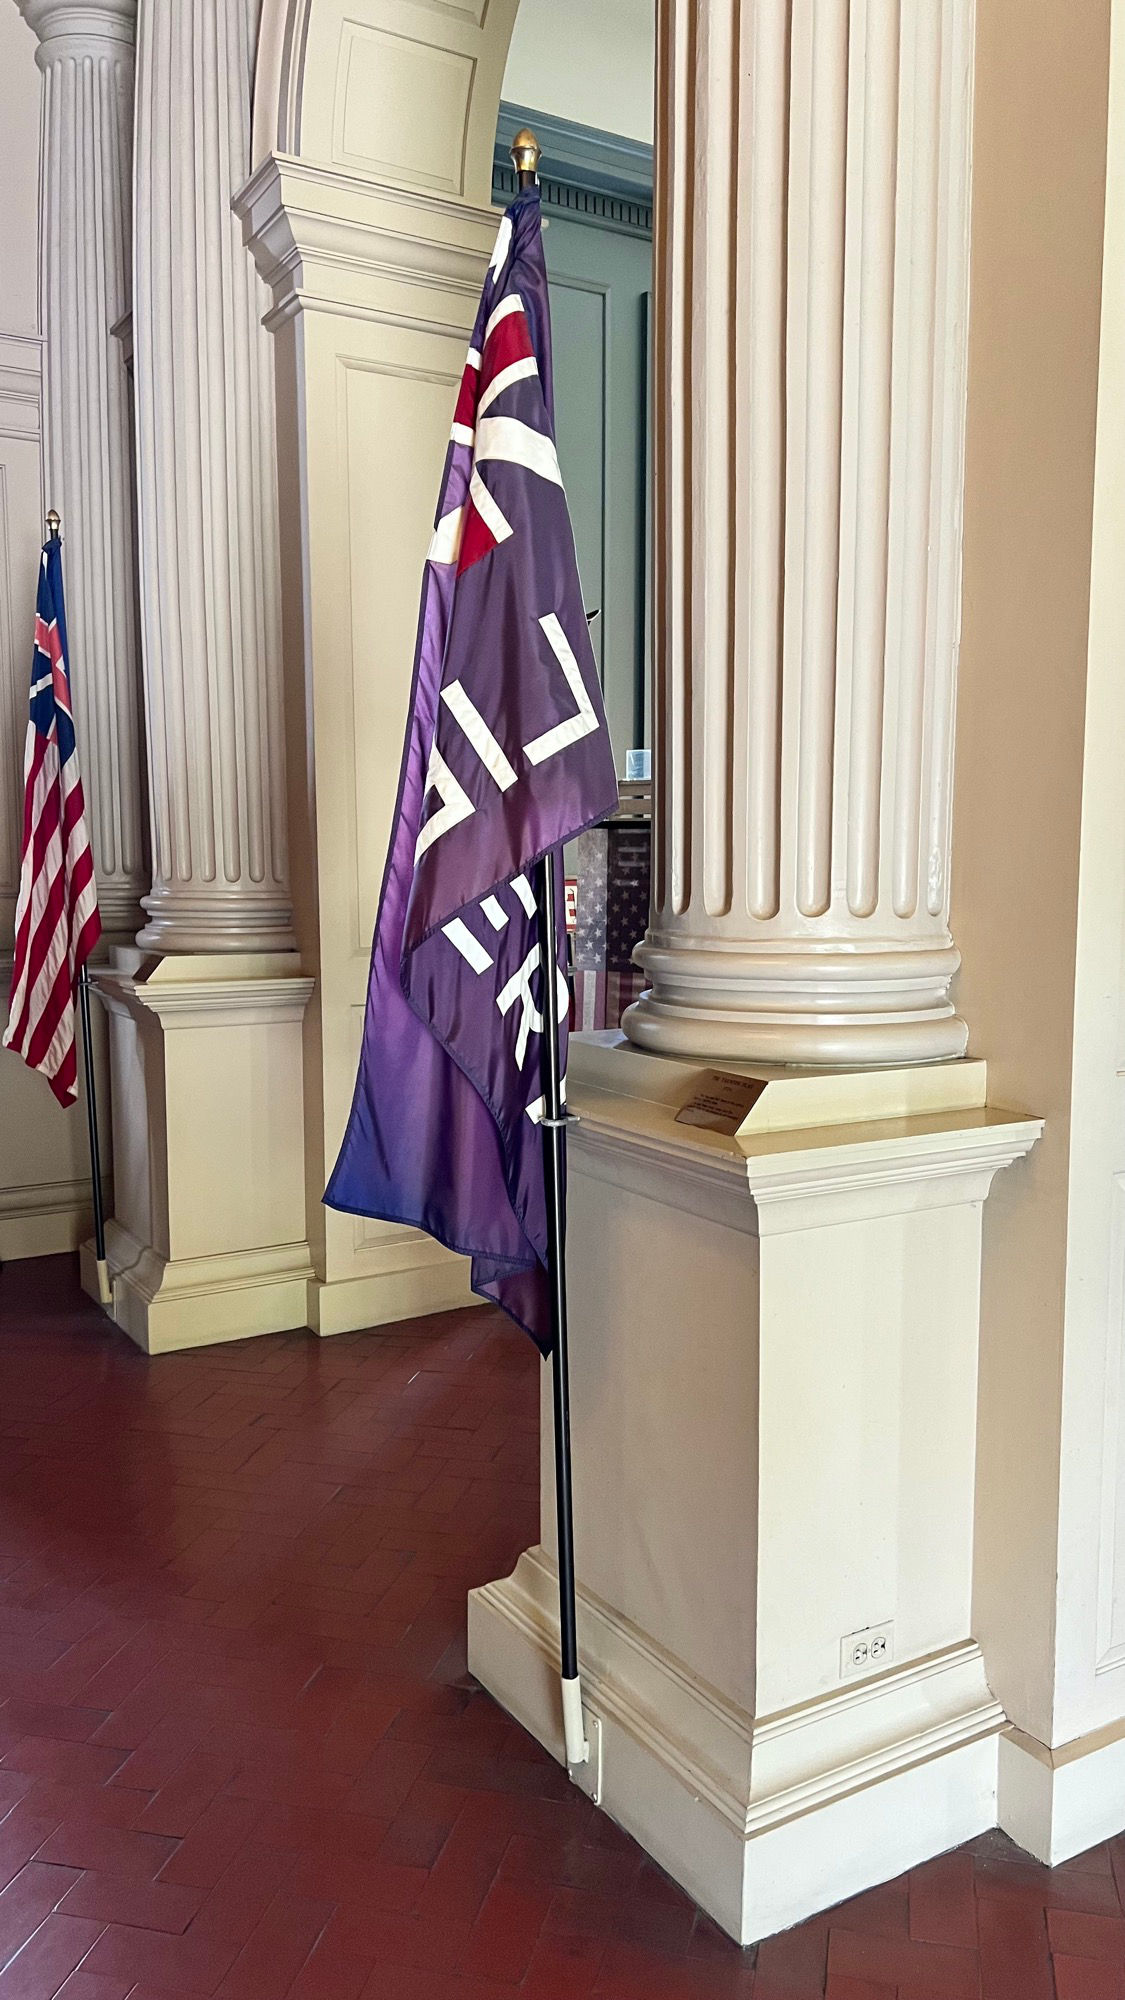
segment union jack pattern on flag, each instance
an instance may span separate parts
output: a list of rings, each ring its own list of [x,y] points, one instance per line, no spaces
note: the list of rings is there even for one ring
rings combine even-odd
[[[8,1022],[2,1041],[34,1069],[43,1072],[60,1104],[71,1106],[78,1096],[73,994],[81,969],[99,939],[101,928],[73,723],[59,539],[53,537],[43,548],[40,568],[26,749],[22,863],[15,921],[15,953]]]
[[[410,715],[398,800],[374,941],[360,1068],[348,1128],[325,1199],[333,1207],[420,1227],[473,1260],[472,1287],[505,1308],[546,1350],[551,1340],[546,1282],[547,1232],[542,1145],[541,1036],[555,1031],[564,1075],[570,999],[564,970],[541,965],[532,871],[540,858],[616,808],[618,787],[554,440],[549,307],[538,188],[520,193],[502,220],[463,373],[423,586]],[[557,868],[556,934],[564,940],[562,870]]]

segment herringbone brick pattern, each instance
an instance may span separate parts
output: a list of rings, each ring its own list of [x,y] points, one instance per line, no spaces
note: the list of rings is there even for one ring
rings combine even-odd
[[[539,2000],[1125,2000],[1125,1841],[1051,1874],[993,1835],[746,1954],[735,1949],[466,1677],[465,1591],[505,1571],[536,1532],[538,1359],[499,1316],[470,1312],[322,1343],[303,1333],[147,1362],[80,1297],[68,1259],[0,1272],[0,2000]]]

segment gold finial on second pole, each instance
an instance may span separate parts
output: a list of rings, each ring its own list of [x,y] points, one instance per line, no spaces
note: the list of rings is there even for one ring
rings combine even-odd
[[[516,170],[520,190],[535,185],[541,152],[536,136],[529,128],[522,128],[515,136],[510,149],[510,153]]]
[[[50,540],[55,540],[59,538],[61,526],[61,520],[57,511],[51,508],[46,517],[46,523]]]

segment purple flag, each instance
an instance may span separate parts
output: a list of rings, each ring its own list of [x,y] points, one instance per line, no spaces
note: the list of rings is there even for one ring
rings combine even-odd
[[[424,580],[410,712],[395,819],[375,932],[362,1050],[350,1120],[325,1199],[338,1209],[416,1225],[473,1260],[472,1289],[503,1306],[547,1351],[550,1337],[545,1269],[547,1240],[541,1132],[540,1034],[557,1031],[565,1076],[568,999],[564,970],[540,966],[532,872],[538,859],[614,809],[617,781],[554,443],[549,308],[538,188],[519,194],[501,222],[462,379]]]

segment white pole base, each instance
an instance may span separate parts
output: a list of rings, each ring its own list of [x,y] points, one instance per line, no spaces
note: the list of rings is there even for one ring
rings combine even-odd
[[[581,1686],[580,1677],[560,1679],[562,1698],[564,1734],[567,1766],[571,1767],[588,1763],[590,1753],[583,1722]]]

